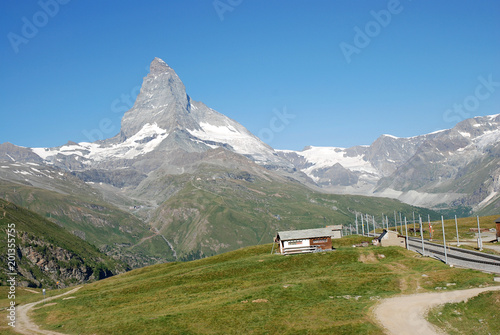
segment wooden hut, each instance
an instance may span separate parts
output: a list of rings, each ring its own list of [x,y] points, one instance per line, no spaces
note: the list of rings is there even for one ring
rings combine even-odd
[[[496,237],[498,242],[500,242],[500,217],[495,220],[496,226]]]
[[[388,231],[384,229],[381,235],[380,235],[371,242],[375,245],[388,246],[397,246],[406,247],[405,242],[405,237],[398,234],[398,232],[392,231]]]
[[[342,238],[342,225],[336,225],[323,228],[286,231],[278,232],[275,238],[275,242],[279,244],[279,252],[284,255],[303,253],[308,253],[328,250],[332,250],[332,238]]]

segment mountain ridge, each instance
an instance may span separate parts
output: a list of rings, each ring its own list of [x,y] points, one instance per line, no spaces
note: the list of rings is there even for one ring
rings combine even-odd
[[[471,196],[470,191],[458,189],[451,193],[443,186],[446,182],[451,185],[457,178],[463,178],[464,172],[470,179],[478,179],[474,176],[475,170],[466,167],[475,161],[490,156],[496,157],[500,140],[500,114],[470,118],[461,122],[452,128],[413,137],[403,138],[385,134],[380,136],[370,146],[357,146],[349,148],[306,146],[303,151],[278,150],[278,154],[294,163],[298,169],[305,173],[324,188],[335,193],[350,194],[359,194],[391,197],[415,205],[428,207],[466,205],[478,211],[492,202],[481,202],[488,197],[491,201],[500,190],[497,184],[499,170],[491,167],[489,179],[482,182],[482,186],[488,188],[490,192],[481,199],[476,196]],[[339,165],[345,169],[341,175],[334,173],[333,168],[340,172]],[[429,166],[435,166],[439,172],[429,172]],[[345,181],[347,171],[351,182]],[[479,192],[481,185],[471,192]]]
[[[468,165],[490,151],[490,147],[500,140],[496,130],[500,127],[499,114],[463,120],[452,128],[406,138],[383,134],[370,145],[359,145],[348,148],[307,146],[302,151],[286,150],[276,150],[263,142],[237,122],[192,99],[187,93],[184,85],[174,70],[157,56],[150,64],[150,72],[144,79],[140,92],[132,108],[124,114],[119,135],[109,139],[95,142],[70,143],[56,148],[22,148],[6,144],[0,145],[0,157],[36,163],[44,162],[85,176],[86,181],[116,180],[116,176],[101,176],[111,169],[126,169],[136,184],[153,171],[163,168],[171,173],[184,171],[183,161],[178,159],[178,152],[200,153],[219,147],[238,153],[265,167],[291,176],[311,188],[336,193],[391,197],[414,205],[435,208],[459,206],[467,206],[477,211],[491,204],[484,199],[495,199],[496,193],[500,191],[496,181],[497,172],[494,168],[489,173],[489,181],[477,181],[475,189],[466,188],[442,192],[444,182],[438,185],[436,180],[453,182],[454,178],[460,178],[468,168],[471,179],[477,179]],[[426,166],[439,161],[442,166],[438,168],[439,172],[431,173]],[[129,184],[118,181],[113,184],[119,186]],[[90,169],[101,172],[80,173]],[[420,165],[419,169],[414,170],[413,165]],[[92,175],[102,175],[93,179]]]

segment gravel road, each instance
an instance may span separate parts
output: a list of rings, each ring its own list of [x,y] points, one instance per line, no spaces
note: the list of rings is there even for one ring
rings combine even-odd
[[[71,294],[75,292],[81,288],[81,286],[73,289],[62,294],[55,296],[39,301],[18,306],[16,316],[16,326],[14,330],[19,333],[29,335],[39,334],[46,335],[64,335],[64,334],[57,332],[46,330],[41,329],[29,318],[28,314],[33,308],[35,306],[42,303],[57,299],[63,296]]]
[[[374,313],[377,319],[383,326],[386,330],[386,334],[403,335],[431,335],[436,334],[441,335],[445,333],[436,328],[425,319],[429,309],[447,303],[454,303],[464,301],[486,291],[495,290],[500,290],[500,286],[494,286],[492,287],[480,288],[434,293],[425,293],[401,296],[385,299],[375,306]]]

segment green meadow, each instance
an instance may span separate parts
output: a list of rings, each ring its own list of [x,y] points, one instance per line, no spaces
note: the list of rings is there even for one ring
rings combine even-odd
[[[431,291],[438,289],[462,289],[494,284],[493,275],[471,270],[451,268],[440,262],[397,247],[351,247],[363,241],[364,237],[352,236],[335,241],[336,251],[290,256],[271,254],[272,244],[250,247],[195,261],[154,265],[86,285],[73,295],[73,299],[56,299],[56,304],[34,310],[32,318],[44,328],[70,334],[380,334],[382,330],[373,317],[371,310],[378,300],[395,295]],[[0,300],[3,306],[6,300]]]

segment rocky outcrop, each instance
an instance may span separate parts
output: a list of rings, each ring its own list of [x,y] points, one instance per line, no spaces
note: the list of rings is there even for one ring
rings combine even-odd
[[[102,260],[98,259],[90,262],[69,250],[57,246],[49,242],[43,240],[27,232],[22,232],[17,235],[18,243],[17,250],[18,266],[17,270],[19,274],[18,282],[23,286],[40,287],[54,286],[63,287],[80,284],[91,281],[108,277],[113,275],[112,271],[101,264]]]
[[[135,186],[139,185],[141,181],[145,179],[148,176],[135,170],[129,169],[111,170],[111,171],[99,169],[88,169],[90,170],[79,171],[75,171],[71,173],[80,179],[85,182],[104,183],[120,188],[126,187]]]

